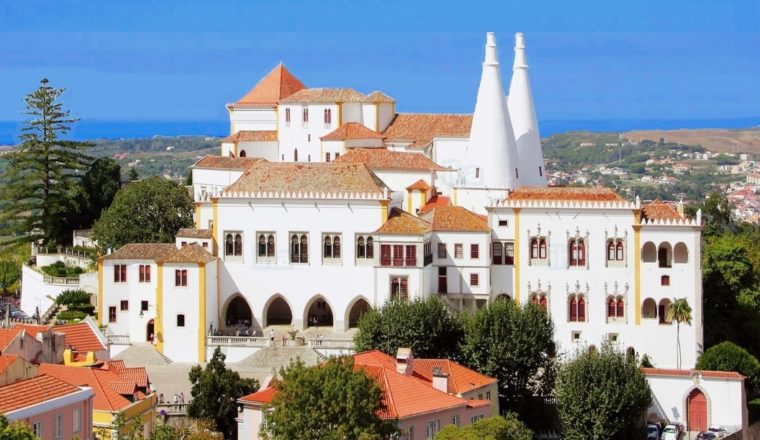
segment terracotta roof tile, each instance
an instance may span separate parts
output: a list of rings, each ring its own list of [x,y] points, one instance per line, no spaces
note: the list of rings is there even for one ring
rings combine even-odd
[[[431,223],[433,231],[453,231],[476,232],[489,232],[490,228],[487,222],[480,216],[462,207],[456,206],[441,206],[428,211],[424,214],[423,218]]]
[[[415,182],[411,185],[406,188],[408,190],[417,190],[426,191],[432,189],[432,188],[428,183],[421,179]]]
[[[212,231],[213,230],[207,229],[182,228],[177,232],[176,237],[188,238],[205,239],[209,239],[213,238]]]
[[[271,403],[277,389],[273,386],[263,389],[245,396],[240,399],[241,401],[253,403],[263,404],[267,404]]]
[[[651,220],[680,220],[683,218],[673,206],[672,204],[661,201],[658,199],[647,204],[642,207],[641,216],[643,218]]]
[[[1,374],[11,365],[18,359],[18,356],[14,354],[3,354],[5,355],[0,355],[0,374]]]
[[[80,391],[78,387],[56,378],[49,375],[41,374],[32,378],[18,381],[4,386],[0,386],[0,413],[6,413],[24,408],[45,402],[49,400],[61,397]]]
[[[395,99],[380,91],[375,91],[367,95],[365,102],[374,103],[395,103],[396,101]]]
[[[490,406],[492,402],[488,400],[483,399],[481,400],[474,399],[472,400],[468,400],[467,402],[467,406],[471,408],[478,408],[483,407]]]
[[[223,138],[221,142],[226,143],[249,142],[268,142],[277,141],[278,139],[277,131],[273,130],[266,130],[256,131],[242,130]]]
[[[508,200],[550,200],[554,201],[558,200],[575,201],[623,201],[624,199],[612,190],[608,188],[600,187],[537,187],[525,186],[516,189],[509,193]]]
[[[383,139],[383,135],[366,127],[362,124],[353,122],[348,122],[343,124],[333,131],[322,137],[320,139],[324,141],[336,141],[362,139]]]
[[[175,248],[175,252],[164,260],[165,262],[178,263],[207,263],[218,259],[197,243],[191,243],[178,249]]]
[[[280,100],[280,103],[358,103],[365,102],[367,97],[353,89],[349,88],[309,88],[300,90],[286,98]]]
[[[51,327],[54,332],[65,334],[65,344],[67,348],[73,346],[77,352],[82,353],[102,351],[106,350],[106,348],[96,334],[92,327],[86,322],[80,322],[80,323],[56,326]]]
[[[103,257],[104,260],[121,260],[125,259],[146,260],[158,260],[162,261],[176,253],[177,249],[175,243],[131,243],[124,246],[118,250],[110,254]]]
[[[413,364],[413,370],[415,374],[427,381],[432,383],[434,368],[439,368],[441,372],[447,374],[449,378],[448,385],[448,391],[455,394],[464,393],[496,383],[497,379],[484,375],[455,362],[447,359],[414,359]]]
[[[640,368],[645,375],[652,376],[673,376],[688,377],[693,376],[696,372],[706,378],[726,379],[733,380],[742,380],[746,378],[739,373],[731,371],[727,372],[723,371],[695,370],[661,369],[663,368]]]
[[[38,333],[48,331],[49,327],[43,325],[25,324],[15,324],[13,328],[22,329],[26,331],[26,333],[35,338],[36,338]]]
[[[410,142],[412,148],[425,148],[435,137],[450,137],[465,138],[469,137],[470,129],[472,122],[472,115],[442,114],[398,114],[384,133],[388,142]]]
[[[137,390],[137,386],[135,382],[129,381],[112,381],[109,385],[114,391],[123,396],[132,396]]]
[[[419,211],[418,214],[422,215],[430,212],[438,207],[452,206],[451,199],[447,196],[437,195],[433,195],[427,202]]]
[[[262,163],[247,170],[236,182],[226,189],[226,192],[254,192],[258,191],[271,192],[302,192],[347,193],[382,194],[386,185],[363,164],[341,163],[331,162],[329,163]]]
[[[281,100],[290,96],[300,90],[305,88],[304,84],[288,71],[281,62],[265,76],[244,96],[235,105],[258,104],[276,104]]]
[[[22,329],[14,327],[15,328],[7,329],[0,328],[0,353],[21,333]]]
[[[431,227],[430,223],[424,220],[397,208],[392,208],[387,220],[380,228],[374,231],[379,234],[396,235],[422,235],[430,231]]]
[[[257,158],[249,157],[239,158],[224,156],[206,155],[195,163],[192,168],[225,169],[245,170],[262,162],[266,162],[266,160],[262,158]]]
[[[347,152],[335,160],[339,163],[365,163],[370,169],[377,170],[411,170],[434,171],[447,171],[448,169],[437,164],[422,153],[393,151],[386,148],[352,148]]]

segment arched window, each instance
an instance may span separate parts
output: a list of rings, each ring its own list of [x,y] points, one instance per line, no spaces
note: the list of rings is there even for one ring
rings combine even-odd
[[[266,241],[266,237],[264,234],[260,234],[258,240],[258,250],[257,255],[258,257],[262,257],[266,256],[266,247],[267,249]]]
[[[341,258],[340,237],[338,236],[334,238],[333,243],[333,258]]]
[[[668,319],[668,313],[672,305],[671,301],[667,298],[661,300],[658,306],[659,323],[666,325],[672,324],[672,321]]]
[[[296,147],[294,150],[294,161],[297,162],[298,160],[298,151]]]
[[[586,311],[585,308],[585,300],[582,296],[578,300],[578,321],[581,322],[585,322]]]
[[[586,318],[585,298],[581,295],[571,295],[569,299],[569,322],[585,322]]]
[[[541,297],[539,300],[539,306],[542,310],[547,311],[547,300],[546,296],[541,296]]]
[[[291,261],[292,263],[296,263],[300,262],[299,241],[299,237],[295,234],[294,233],[291,237]]]
[[[672,265],[672,250],[671,246],[668,242],[664,242],[659,245],[657,252],[657,256],[658,266],[661,268],[670,268]]]
[[[652,298],[646,298],[642,304],[642,318],[647,319],[655,319],[657,316],[657,305]]]
[[[341,244],[340,235],[325,235],[323,239],[323,259],[337,259],[341,258]]]
[[[615,242],[613,240],[609,240],[607,246],[607,259],[608,261],[612,261],[616,260]]]
[[[300,262],[303,263],[307,263],[308,261],[308,239],[306,235],[302,235],[300,241]]]
[[[616,316],[617,311],[616,307],[616,303],[615,299],[611,298],[608,301],[608,306],[607,317],[610,318],[615,318]]]
[[[331,124],[331,109],[325,109],[324,112],[324,123],[327,127],[328,126]]]
[[[683,242],[679,242],[674,246],[673,251],[673,262],[677,264],[682,264],[688,262],[688,248]]]
[[[571,296],[569,306],[569,321],[572,322],[577,322],[578,320],[578,300],[576,296]]]
[[[324,244],[323,257],[326,258],[332,258],[332,241],[330,236],[325,236],[324,240]]]
[[[274,235],[269,234],[267,244],[267,256],[270,257],[274,257],[275,255],[275,240]]]
[[[373,239],[372,237],[368,237],[366,241],[366,257],[369,258],[373,258],[374,252],[373,243]]]
[[[225,255],[229,256],[234,255],[233,236],[232,234],[226,234],[225,241]]]
[[[541,238],[539,241],[539,258],[542,259],[546,259],[547,257],[547,244],[545,239]]]
[[[239,157],[242,158],[246,157],[246,152],[245,150],[241,150],[239,154]]]
[[[641,257],[643,262],[657,262],[657,248],[655,244],[651,242],[646,242],[642,247]]]
[[[624,259],[624,246],[622,240],[618,240],[618,241],[616,245],[616,260],[621,261],[625,260]]]
[[[576,238],[572,238],[574,239],[570,239],[568,246],[568,256],[569,266],[585,266],[585,256],[586,252],[585,245],[585,240]]]
[[[530,255],[532,259],[534,259],[538,258],[539,253],[538,252],[539,247],[538,243],[538,239],[534,238],[532,238],[530,244],[531,248]]]
[[[240,234],[236,234],[235,237],[235,243],[234,252],[236,256],[238,256],[242,255],[242,235]]]
[[[365,252],[366,248],[364,236],[360,236],[357,241],[357,258],[365,258]]]
[[[624,302],[622,298],[619,298],[617,301],[617,316],[618,318],[622,318],[625,316],[624,313]]]
[[[303,108],[302,113],[302,119],[304,124],[307,124],[309,121],[309,115],[308,108]]]

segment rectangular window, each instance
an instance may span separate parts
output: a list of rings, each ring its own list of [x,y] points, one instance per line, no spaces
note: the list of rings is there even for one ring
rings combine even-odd
[[[460,423],[459,415],[456,415],[452,417],[452,425],[459,427]]]
[[[482,419],[483,419],[483,415],[476,415],[471,417],[471,423],[474,423]]]
[[[438,243],[437,253],[439,259],[445,259],[447,256],[446,246],[445,243]]]
[[[428,241],[424,243],[423,248],[423,262],[425,266],[432,264],[433,259],[432,248],[432,243]]]
[[[184,327],[185,325],[185,315],[183,314],[178,314],[176,318],[176,326],[179,327]]]
[[[203,242],[202,245],[202,247],[207,249],[208,247],[208,242]]]
[[[508,225],[508,220],[504,219],[498,221],[498,226],[503,227],[507,227]]]
[[[489,391],[487,392],[486,393],[486,400],[489,400],[490,402],[491,398],[491,392]]]
[[[391,265],[392,255],[392,249],[391,245],[386,244],[382,244],[380,247],[381,253],[380,258],[381,262],[381,266],[389,266]]]
[[[72,418],[73,422],[72,427],[72,433],[76,433],[80,432],[81,426],[81,409],[79,408],[75,408],[72,412]]]
[[[36,437],[41,437],[43,436],[42,427],[42,423],[40,422],[36,422],[32,425],[32,429]]]
[[[439,267],[438,270],[438,293],[447,293],[447,268],[445,267]]]
[[[286,108],[285,111],[285,120],[286,126],[289,126],[291,119],[291,112],[290,108]]]
[[[503,247],[502,243],[498,242],[492,242],[492,265],[499,265],[503,264],[504,259],[503,258]]]
[[[331,162],[331,154],[330,152],[326,152],[325,155],[325,162]]]
[[[259,260],[272,260],[275,256],[275,250],[276,246],[275,235],[273,232],[262,232],[258,233],[257,252],[257,256]]]
[[[405,258],[405,265],[408,266],[416,266],[416,245],[406,245],[405,249],[406,253]]]
[[[323,237],[323,259],[330,260],[337,260],[341,258],[342,252],[342,243],[341,235],[325,234]]]
[[[364,235],[358,235],[356,241],[356,259],[372,259],[374,256],[373,237]]]
[[[478,286],[479,284],[479,274],[475,273],[471,273],[470,276],[470,286]]]
[[[114,283],[125,283],[127,280],[127,266],[124,264],[118,264],[114,266]]]
[[[187,285],[187,270],[185,269],[179,269],[175,270],[175,286],[178,287],[186,287]]]
[[[143,283],[147,283],[151,282],[151,266],[149,265],[139,265],[139,282]]]
[[[141,311],[143,311],[143,312],[148,310],[148,301],[141,301]]]
[[[438,420],[432,420],[434,421],[429,421],[427,424],[427,439],[433,439],[439,431],[440,429],[440,421]]]
[[[471,244],[471,258],[474,259],[478,259],[479,257],[479,245],[477,244]]]
[[[187,246],[187,242],[186,241],[182,241],[181,243],[181,247],[183,247]]]
[[[110,306],[108,312],[109,310],[109,323],[115,323],[117,319],[116,316],[116,307],[114,306]]]
[[[463,258],[463,245],[461,244],[455,244],[455,258],[459,259]]]
[[[509,265],[514,265],[514,243],[510,242],[504,244],[505,257],[504,264]]]
[[[402,245],[393,245],[393,266],[403,266],[404,252],[404,246]]]
[[[61,439],[63,436],[63,415],[61,414],[56,414],[54,420],[54,438],[57,439]]]
[[[121,300],[120,303],[120,311],[128,311],[129,305],[129,304],[128,300]]]
[[[390,288],[391,292],[391,299],[408,299],[408,278],[405,276],[391,276],[391,284]]]

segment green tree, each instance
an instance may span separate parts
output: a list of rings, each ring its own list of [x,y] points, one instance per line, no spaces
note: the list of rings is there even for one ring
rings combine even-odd
[[[152,177],[127,185],[119,190],[110,207],[105,210],[93,227],[93,236],[102,248],[116,249],[128,243],[174,242],[176,233],[180,228],[193,226],[194,205],[186,189],[173,182],[156,177]]]
[[[139,174],[136,168],[137,167],[131,167],[128,174],[127,180],[130,182],[134,182],[139,180]]]
[[[674,298],[674,301],[669,310],[667,311],[666,318],[668,322],[676,321],[676,333],[677,359],[677,368],[681,369],[681,356],[680,333],[680,327],[681,323],[685,323],[691,326],[692,316],[692,309],[685,297],[678,299]]]
[[[2,242],[8,244],[40,240],[44,243],[64,244],[69,242],[76,209],[75,196],[79,179],[91,160],[84,152],[92,144],[63,139],[77,119],[73,118],[58,100],[65,90],[50,86],[47,79],[43,79],[38,89],[25,97],[26,109],[24,113],[31,117],[23,126],[19,145],[3,156],[9,162],[0,180],[13,183],[0,186],[0,224],[4,229],[0,235],[13,236],[13,240]]]
[[[37,438],[32,429],[28,424],[19,421],[9,422],[8,420],[4,415],[0,414],[0,440],[34,440]]]
[[[561,367],[558,377],[556,393],[558,402],[558,409],[563,428],[563,439],[572,440],[627,440],[643,438],[643,430],[644,416],[652,401],[651,391],[644,375],[634,361],[628,360],[623,352],[616,350],[610,342],[604,342],[600,350],[578,352],[575,357]]]
[[[100,216],[103,210],[110,206],[121,185],[121,166],[114,160],[107,157],[103,157],[95,160],[84,175],[82,179],[79,198],[79,227],[91,227]]]
[[[760,362],[753,355],[743,348],[731,342],[723,342],[707,349],[700,357],[696,365],[696,369],[703,370],[728,371],[735,371],[747,377],[748,400],[752,399],[760,393]]]
[[[378,309],[369,311],[362,315],[354,341],[357,352],[376,348],[394,357],[399,347],[410,347],[417,358],[458,358],[458,344],[462,337],[461,323],[439,299],[431,297],[426,299],[404,300],[389,301]]]
[[[454,425],[448,425],[441,430],[436,436],[436,440],[531,440],[533,437],[533,432],[522,423],[517,418],[513,413],[509,413],[504,417],[492,417],[480,420],[464,427],[458,427]]]
[[[499,393],[506,401],[505,408],[522,414],[522,405],[529,397],[547,395],[553,387],[556,368],[556,346],[554,340],[554,328],[550,316],[538,306],[531,304],[522,306],[510,300],[497,300],[472,314],[463,316],[464,326],[464,338],[462,346],[462,359],[464,363],[482,373],[498,379]]]
[[[378,413],[385,408],[382,401],[382,392],[378,384],[361,369],[354,369],[352,357],[332,358],[323,364],[315,367],[306,367],[299,361],[291,362],[288,368],[282,369],[280,373],[282,380],[275,383],[276,393],[272,401],[270,411],[265,411],[266,423],[265,432],[266,438],[273,440],[309,440],[313,439],[334,440],[385,439],[395,432],[394,424],[390,421],[381,419]]]
[[[192,399],[187,409],[187,413],[190,418],[196,419],[213,420],[218,430],[228,439],[237,439],[237,424],[235,420],[237,416],[237,399],[258,390],[260,384],[255,379],[241,378],[238,373],[227,368],[224,361],[225,357],[218,346],[214,352],[212,358],[203,369],[200,365],[193,366],[188,376],[193,387],[191,388]]]

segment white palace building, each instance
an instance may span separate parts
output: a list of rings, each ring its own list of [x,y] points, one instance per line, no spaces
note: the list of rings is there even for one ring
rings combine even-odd
[[[548,187],[528,72],[523,35],[516,34],[514,66],[507,96],[493,34],[488,33],[482,74],[473,115],[396,113],[395,100],[379,90],[366,95],[350,88],[309,88],[280,64],[238,101],[228,105],[231,134],[221,142],[221,156],[205,156],[192,166],[195,228],[179,231],[175,244],[130,244],[98,260],[99,319],[113,335],[129,335],[133,341],[154,340],[158,349],[176,362],[206,361],[213,348],[209,335],[261,335],[265,327],[282,324],[300,330],[341,333],[357,325],[360,314],[393,298],[439,297],[455,310],[472,310],[500,297],[543,306],[552,316],[562,353],[612,338],[624,348],[648,355],[658,368],[676,368],[676,325],[666,318],[673,298],[686,298],[693,310],[693,323],[681,325],[682,368],[693,368],[703,343],[700,250],[701,218],[687,219],[681,209],[657,201],[649,204],[626,200],[607,188]]]

